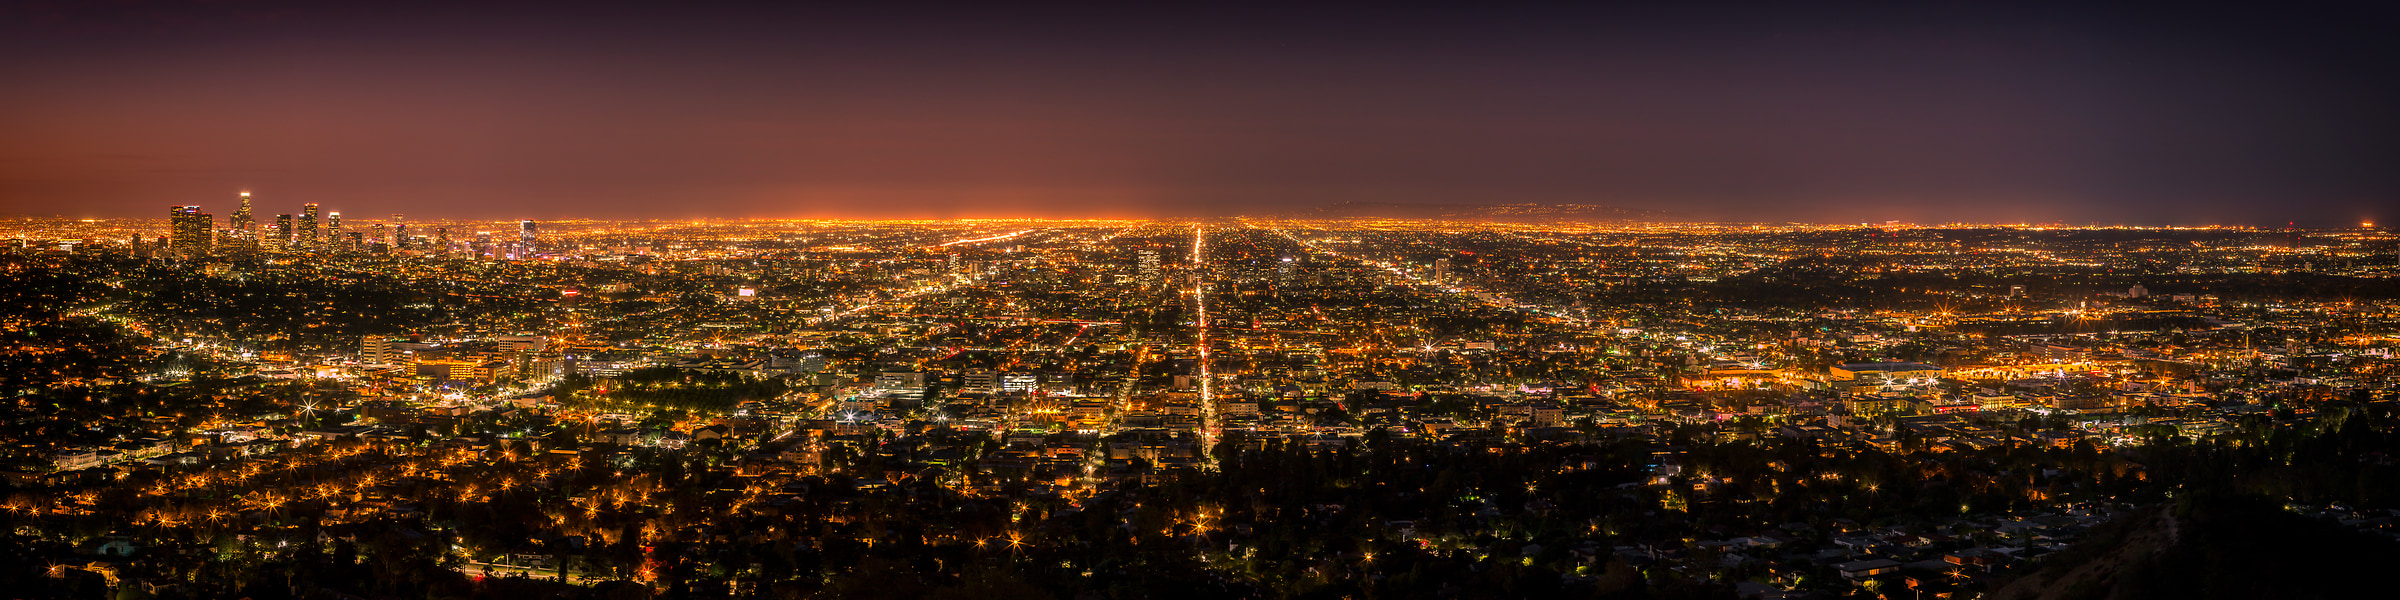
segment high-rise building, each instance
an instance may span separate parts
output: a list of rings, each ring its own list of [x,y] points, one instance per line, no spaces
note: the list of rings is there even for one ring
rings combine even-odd
[[[484,258],[492,255],[492,232],[480,231],[475,234],[470,247],[473,258]]]
[[[349,250],[349,238],[345,236],[342,226],[340,213],[337,211],[328,213],[327,218],[326,248],[327,252],[344,251]]]
[[[252,215],[250,192],[241,192],[239,196],[239,208],[232,215],[227,226],[234,232],[234,237],[240,241],[254,243],[257,235],[255,222]]]
[[[1447,282],[1450,277],[1450,260],[1447,258],[1437,258],[1433,264],[1433,279],[1437,282]]]
[[[320,251],[320,212],[319,205],[314,203],[303,204],[303,213],[298,225],[297,239],[298,251],[311,253]]]
[[[529,257],[536,252],[537,248],[538,227],[536,222],[531,220],[522,220],[518,235],[524,256]]]
[[[451,248],[451,242],[447,235],[446,228],[437,227],[435,232],[432,249],[432,254],[437,258],[446,258]]]
[[[295,233],[293,214],[280,214],[275,217],[274,229],[269,232],[269,245],[279,251],[292,251]]]
[[[195,257],[206,254],[209,250],[213,225],[213,216],[201,211],[199,205],[172,207],[170,213],[171,248],[178,254],[188,257]]]

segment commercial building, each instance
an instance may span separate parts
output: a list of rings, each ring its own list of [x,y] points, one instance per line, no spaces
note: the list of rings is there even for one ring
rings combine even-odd
[[[280,214],[275,217],[273,228],[268,235],[269,243],[275,250],[286,251],[291,249],[295,234],[293,214]]]
[[[326,238],[324,251],[347,251],[349,239],[344,236],[341,214],[337,211],[328,213],[327,218]]]
[[[297,241],[297,250],[303,252],[316,252],[320,250],[320,223],[319,204],[309,203],[303,205],[303,213],[298,224]]]
[[[170,247],[178,254],[188,257],[195,257],[207,254],[210,249],[213,223],[213,216],[201,211],[198,205],[172,207],[170,213],[170,229],[172,236]]]
[[[1137,257],[1138,274],[1140,282],[1145,285],[1155,285],[1161,282],[1160,266],[1161,258],[1160,251],[1153,249],[1143,249],[1138,252]]]
[[[231,216],[228,225],[237,240],[248,243],[255,243],[257,235],[256,226],[252,213],[250,192],[241,192],[239,196],[239,207]]]
[[[1945,371],[1942,367],[1916,362],[1883,362],[1879,363],[1848,363],[1829,369],[1829,384],[1837,390],[1846,391],[1873,391],[1918,388],[1936,384]]]

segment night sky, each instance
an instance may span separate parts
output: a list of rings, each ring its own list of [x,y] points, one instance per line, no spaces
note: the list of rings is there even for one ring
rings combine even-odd
[[[256,191],[269,215],[310,201],[353,214],[445,218],[1194,216],[1267,213],[1343,201],[1458,203],[1563,202],[1671,210],[1692,219],[1833,221],[2337,224],[2400,216],[2400,17],[2391,4],[2022,8],[1972,3],[1761,8],[1732,5],[1573,9],[1161,6],[1133,3],[966,8],[888,4],[872,10],[555,3],[501,9],[438,2],[365,9],[345,3],[59,1],[0,5],[0,213],[163,218],[169,205],[196,203],[223,217],[238,190]]]

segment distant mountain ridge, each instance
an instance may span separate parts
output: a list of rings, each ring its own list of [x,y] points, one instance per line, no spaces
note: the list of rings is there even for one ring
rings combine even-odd
[[[1564,221],[1628,221],[1659,220],[1669,217],[1670,212],[1597,205],[1536,203],[1494,204],[1424,204],[1385,202],[1361,202],[1351,201],[1276,215],[1289,218],[1318,219],[1355,219],[1360,218],[1521,222]]]

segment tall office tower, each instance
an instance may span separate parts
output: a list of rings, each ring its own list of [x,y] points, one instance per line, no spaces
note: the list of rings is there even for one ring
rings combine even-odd
[[[446,228],[437,227],[434,236],[432,251],[433,255],[437,258],[446,258],[450,250],[451,242],[447,235]]]
[[[1450,262],[1448,258],[1437,258],[1433,264],[1433,277],[1436,282],[1446,282],[1449,280]]]
[[[173,237],[171,246],[176,253],[189,257],[196,257],[208,253],[213,225],[213,216],[201,211],[199,205],[172,207],[170,213],[170,230]]]
[[[474,258],[483,258],[489,256],[492,251],[492,236],[491,232],[486,231],[476,232],[470,247],[471,253]]]
[[[252,215],[251,206],[251,192],[240,192],[239,207],[232,215],[228,224],[233,231],[236,239],[254,244],[257,236],[256,225]]]
[[[278,214],[275,219],[273,230],[269,232],[269,245],[280,251],[292,251],[295,232],[293,214]]]
[[[349,239],[344,234],[341,223],[341,216],[339,211],[328,213],[326,239],[328,251],[348,251]]]
[[[535,221],[528,220],[521,221],[518,235],[525,257],[530,257],[537,249],[537,239],[538,227]]]
[[[320,212],[319,205],[314,203],[308,203],[303,206],[303,214],[298,224],[297,239],[298,251],[311,253],[321,251],[319,240],[320,229],[319,224]]]
[[[369,244],[368,251],[374,251],[378,249],[388,252],[391,248],[391,238],[387,237],[387,228],[385,224],[377,223],[372,228],[372,240]]]
[[[1158,250],[1152,249],[1143,249],[1138,252],[1138,271],[1141,282],[1145,284],[1157,284],[1160,280],[1160,266],[1161,256]]]

